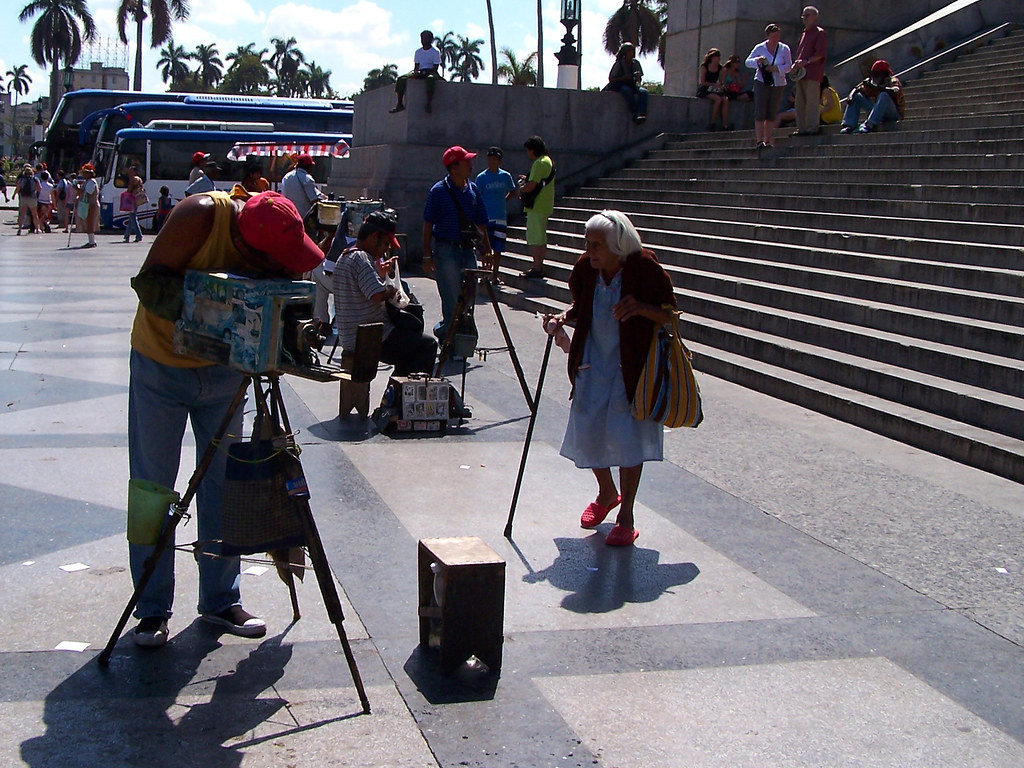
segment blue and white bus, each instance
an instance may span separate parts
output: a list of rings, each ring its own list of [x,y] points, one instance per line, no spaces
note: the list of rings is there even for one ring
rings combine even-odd
[[[331,133],[352,134],[353,112],[351,102],[342,101],[198,94],[188,96],[183,102],[141,101],[128,102],[92,113],[83,120],[79,128],[79,141],[83,146],[92,141],[94,145],[113,143],[118,131],[131,127],[146,127],[155,120],[194,121],[211,121],[231,123],[249,122],[272,123],[277,132]],[[97,160],[94,149],[93,164]]]
[[[167,186],[175,203],[183,199],[191,167],[191,159],[196,150],[209,154],[217,169],[207,172],[217,189],[229,191],[234,184],[242,180],[246,160],[259,158],[272,189],[276,189],[282,176],[291,168],[298,154],[307,153],[313,156],[315,163],[311,171],[315,181],[320,185],[328,181],[332,160],[348,156],[351,136],[346,134],[271,131],[268,124],[211,124],[202,129],[185,130],[156,128],[131,128],[118,131],[114,144],[99,147],[106,167],[101,182],[101,225],[110,228],[124,228],[127,216],[119,211],[120,194],[128,186],[124,170],[135,164],[144,181],[150,204],[137,212],[144,227],[152,223],[161,186]]]

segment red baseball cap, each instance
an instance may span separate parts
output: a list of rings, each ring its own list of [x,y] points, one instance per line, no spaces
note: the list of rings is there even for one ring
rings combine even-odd
[[[301,273],[310,271],[323,261],[324,255],[318,246],[305,232],[300,214],[292,202],[278,192],[266,191],[255,195],[248,199],[238,215],[239,230],[246,243],[270,256],[277,263],[293,272]]]
[[[455,163],[465,160],[471,160],[477,156],[477,153],[469,152],[461,146],[456,145],[449,148],[443,153],[442,161],[444,166],[448,167]]]
[[[309,166],[316,165],[311,155],[307,153],[303,153],[298,156],[297,161],[298,165],[303,166]]]
[[[210,154],[198,151],[193,154],[192,159],[192,164],[194,165],[203,160],[210,158]]]
[[[876,60],[871,67],[871,74],[891,74],[891,69],[889,64],[884,60]]]

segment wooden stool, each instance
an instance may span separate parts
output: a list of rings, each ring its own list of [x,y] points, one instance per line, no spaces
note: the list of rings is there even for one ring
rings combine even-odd
[[[432,620],[439,636],[440,665],[443,673],[450,674],[470,656],[475,655],[494,672],[500,670],[502,657],[505,578],[505,561],[479,538],[475,537],[420,539],[418,547],[418,565],[420,645],[429,646]],[[440,601],[434,599],[435,577],[431,569],[432,562],[441,567],[439,573]]]
[[[339,417],[344,418],[355,408],[361,418],[366,419],[369,413],[369,404],[370,384],[376,375],[380,357],[383,333],[383,323],[361,325],[358,327],[354,353],[342,353],[340,363],[343,370],[340,376]]]

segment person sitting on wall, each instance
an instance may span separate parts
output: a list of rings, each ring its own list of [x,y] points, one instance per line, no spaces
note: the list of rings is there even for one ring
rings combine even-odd
[[[869,133],[877,130],[883,122],[897,122],[903,117],[905,110],[905,100],[901,83],[893,74],[888,63],[883,60],[876,60],[871,68],[869,77],[858,84],[851,93],[844,115],[840,133],[850,133],[856,131],[860,133]],[[862,111],[869,112],[865,122],[856,128]]]
[[[433,46],[434,36],[429,30],[421,31],[421,47],[414,53],[414,68],[412,72],[398,77],[395,87],[397,98],[396,106],[391,109],[391,114],[405,110],[404,99],[408,78],[422,79],[426,81],[426,99],[425,112],[432,113],[432,102],[441,61],[441,55],[439,50]]]
[[[604,90],[613,91],[621,93],[626,101],[634,122],[640,124],[646,121],[647,117],[648,91],[641,86],[643,75],[643,68],[635,56],[635,47],[633,43],[625,42],[620,47],[608,77],[609,82]]]

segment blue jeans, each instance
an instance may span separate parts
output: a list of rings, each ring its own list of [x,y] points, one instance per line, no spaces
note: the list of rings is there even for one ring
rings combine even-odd
[[[435,278],[442,307],[442,319],[434,326],[433,333],[439,339],[444,339],[457,302],[463,279],[462,270],[477,268],[476,254],[472,247],[464,248],[452,241],[435,240],[433,246],[433,257],[435,268]]]
[[[130,359],[130,377],[128,411],[128,440],[130,476],[173,488],[177,477],[186,422],[190,420],[196,441],[197,463],[219,427],[243,379],[242,374],[223,366],[206,366],[198,368],[176,368],[163,365],[132,349]],[[217,613],[240,603],[240,567],[238,558],[200,556],[198,613]],[[204,542],[221,539],[221,501],[226,462],[226,438],[215,456],[196,494],[197,539]],[[137,618],[171,616],[174,588],[174,551],[170,546],[163,552],[134,612]],[[155,547],[129,543],[129,557],[133,581],[136,585],[143,572],[143,563]],[[239,407],[227,431],[227,435],[236,436],[241,433],[243,409]],[[219,544],[211,544],[203,551],[219,553]]]
[[[629,85],[623,85],[618,89],[625,99],[632,116],[646,115],[647,111],[648,97],[649,93],[647,89],[641,87],[635,88]]]
[[[869,112],[865,122],[877,127],[885,122],[897,122],[899,118],[899,112],[891,97],[885,92],[880,93],[874,102],[858,90],[851,97],[846,108],[842,122],[843,126],[856,127],[862,110]]]
[[[128,216],[125,229],[124,240],[127,241],[133,232],[137,238],[141,239],[142,235],[140,224],[139,224],[137,212],[130,212]]]

